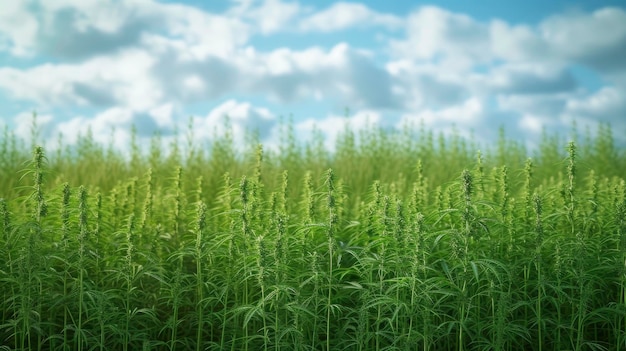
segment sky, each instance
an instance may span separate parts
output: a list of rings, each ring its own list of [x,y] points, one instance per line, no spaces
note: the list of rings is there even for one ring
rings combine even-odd
[[[568,135],[574,122],[579,130],[595,130],[600,123],[610,123],[618,143],[626,143],[626,1],[602,1],[515,1],[362,1],[358,2],[258,0],[161,0],[0,0],[0,128],[6,127],[29,141],[33,112],[37,112],[41,143],[53,149],[60,139],[68,146],[90,131],[97,142],[124,147],[129,145],[131,126],[135,125],[140,143],[146,144],[158,130],[165,142],[193,121],[193,137],[201,144],[224,132],[224,116],[228,116],[234,138],[241,143],[247,130],[256,130],[264,145],[277,146],[282,122],[291,119],[298,141],[310,138],[314,127],[324,135],[329,148],[345,125],[355,130],[376,126],[399,129],[409,124],[448,134],[453,130],[486,146],[496,140],[500,126],[508,136],[533,149],[537,144],[543,131]]]

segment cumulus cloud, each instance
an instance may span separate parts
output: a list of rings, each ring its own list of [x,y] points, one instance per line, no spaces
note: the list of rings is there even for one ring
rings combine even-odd
[[[154,120],[160,129],[172,129],[175,127],[174,114],[178,112],[176,106],[171,103],[167,103],[162,105],[152,108],[148,113]]]
[[[491,89],[496,93],[511,94],[546,94],[573,91],[578,87],[578,83],[571,73],[562,67],[556,67],[552,65],[522,64],[510,64],[497,67],[492,70],[488,78],[488,83]]]
[[[357,133],[360,131],[369,129],[375,127],[381,126],[383,121],[381,113],[373,110],[360,110],[348,117],[331,114],[323,118],[308,118],[300,122],[295,125],[295,131],[300,140],[309,140],[313,137],[312,132],[314,129],[320,132],[325,136],[324,145],[327,150],[333,151],[338,137],[346,128]]]
[[[601,8],[590,15],[585,13],[571,13],[553,16],[542,23],[539,28],[542,37],[546,42],[559,57],[572,60],[589,65],[603,72],[610,72],[614,70],[626,70],[626,60],[622,60],[626,55],[626,13],[623,9],[615,8]]]
[[[393,93],[391,76],[384,68],[379,66],[367,52],[356,50],[344,43],[339,43],[328,51],[317,47],[301,50],[293,50],[285,48],[277,49],[266,53],[248,50],[230,61],[212,57],[203,60],[187,61],[181,60],[179,52],[173,50],[166,54],[160,56],[160,61],[154,66],[154,74],[166,87],[167,97],[172,98],[179,97],[182,102],[215,98],[235,92],[258,94],[280,103],[295,103],[309,98],[314,95],[333,100],[339,104],[348,104],[358,107],[362,106],[382,108],[397,107],[399,103]]]
[[[469,98],[462,104],[440,109],[425,109],[416,113],[405,114],[400,121],[399,125],[414,124],[418,121],[423,122],[427,126],[437,129],[455,124],[460,127],[470,129],[479,125],[484,120],[485,112],[484,103],[476,98]]]
[[[236,50],[247,42],[251,34],[251,28],[238,18],[208,13],[201,10],[182,5],[167,4],[159,7],[162,18],[168,29],[168,37],[152,33],[152,40],[159,39],[164,42],[175,43],[186,52],[188,58],[203,59],[213,55],[226,59],[232,57]]]
[[[496,99],[499,108],[504,111],[523,113],[531,113],[537,115],[541,115],[547,118],[555,118],[562,112],[566,105],[568,98],[570,98],[569,94],[554,94],[532,95],[525,94],[523,95],[498,95]]]
[[[277,122],[276,118],[268,109],[254,106],[247,102],[241,102],[231,99],[214,108],[210,113],[203,117],[196,118],[194,124],[200,132],[199,136],[212,137],[215,133],[222,134],[226,131],[224,129],[229,123],[236,138],[243,138],[246,131],[251,132],[257,132],[261,140],[266,139],[270,134]],[[228,118],[228,124],[225,123]]]
[[[109,55],[126,48],[141,46],[146,35],[163,39],[177,38],[185,43],[188,53],[197,57],[205,57],[209,55],[228,56],[237,47],[246,43],[249,37],[249,27],[238,18],[211,14],[187,5],[158,3],[152,0],[100,1],[27,1],[13,2],[0,17],[0,38],[5,37],[5,48],[16,55],[28,55],[41,54],[64,60],[81,60],[100,55]]]
[[[387,65],[396,82],[402,82],[398,89],[406,102],[413,96],[413,102],[404,106],[412,110],[405,118],[421,118],[435,126],[445,121],[463,126],[466,121],[479,121],[468,125],[479,129],[483,121],[490,121],[491,125],[505,125],[529,137],[545,128],[557,131],[568,127],[572,120],[584,122],[610,121],[614,126],[622,126],[626,121],[623,103],[626,98],[624,72],[626,61],[618,59],[626,55],[626,23],[624,10],[616,8],[604,8],[591,13],[573,12],[555,15],[542,21],[536,27],[524,24],[512,25],[497,19],[487,22],[481,22],[462,14],[458,14],[439,8],[427,6],[418,9],[409,15],[405,38],[391,41],[389,47],[396,58]],[[588,68],[608,82],[616,83],[612,87],[606,86],[596,92],[573,74],[572,67],[577,65]],[[468,111],[476,111],[460,101],[472,97],[493,100],[495,105],[484,108],[482,119],[466,117]],[[438,101],[446,108],[434,109]]]
[[[165,146],[174,138],[174,130],[185,130],[187,122],[172,105],[162,105],[146,113],[134,111],[126,108],[115,107],[103,111],[93,116],[75,116],[65,121],[54,123],[52,116],[48,115],[38,116],[37,122],[40,132],[40,138],[49,140],[46,147],[50,149],[56,149],[56,136],[61,134],[63,143],[70,146],[76,145],[80,138],[90,134],[94,141],[102,145],[110,145],[127,152],[131,141],[131,129],[135,127],[137,144],[146,151],[152,137],[159,131]],[[194,142],[199,145],[230,132],[236,147],[243,147],[247,133],[256,133],[261,141],[269,145],[277,141],[272,137],[277,133],[278,120],[275,115],[265,108],[232,99],[224,102],[213,108],[208,114],[192,118]],[[14,117],[16,123],[15,134],[24,140],[30,140],[32,121],[32,116],[26,113],[22,113]]]
[[[523,62],[532,60],[537,56],[542,55],[542,61],[551,60],[552,52],[548,44],[541,38],[536,29],[530,26],[522,24],[518,25],[511,25],[499,19],[494,19],[488,26],[489,35],[485,40],[489,40],[489,50],[494,57],[511,62]]]
[[[600,122],[609,123],[619,131],[626,131],[626,94],[614,87],[605,87],[594,93],[579,99],[569,99],[566,103],[564,114],[566,119],[577,120],[583,120],[588,123],[595,121]]]
[[[52,140],[55,135],[56,137],[55,130],[56,126],[54,122],[54,117],[50,114],[37,114],[30,111],[24,111],[14,116],[12,119],[14,123],[13,128],[14,135],[19,139],[30,144],[33,143],[47,147],[52,146]]]
[[[393,89],[402,102],[405,109],[412,110],[418,110],[424,108],[440,108],[462,103],[472,92],[472,84],[477,78],[468,74],[464,75],[460,75],[453,71],[449,72],[441,69],[436,64],[417,64],[408,60],[401,60],[388,63],[386,68],[392,77],[394,84]]]
[[[25,56],[29,55],[37,40],[37,36],[39,29],[39,24],[32,14],[29,8],[30,2],[26,1],[11,1],[3,4],[0,13],[0,51],[9,51],[12,55],[19,56]]]
[[[3,5],[3,10],[0,16],[0,37],[5,37],[8,42],[6,49],[13,54],[20,56],[42,54],[62,59],[77,59],[86,58],[96,54],[109,53],[113,50],[137,43],[143,29],[153,28],[154,18],[150,12],[154,4],[149,1],[82,1],[78,2],[62,0],[54,1],[31,1],[12,2]]]
[[[186,122],[190,122],[193,128],[188,136],[191,137],[196,146],[203,146],[217,138],[222,138],[228,135],[234,143],[235,148],[241,150],[249,141],[248,137],[254,135],[265,145],[271,145],[276,142],[275,136],[278,132],[278,120],[275,115],[266,108],[262,107],[256,106],[248,102],[241,102],[235,99],[229,99],[214,107],[205,115],[191,117],[191,120],[186,121],[184,125],[180,125],[181,119],[173,119],[173,124],[168,125],[169,130],[176,128],[186,130],[187,126]],[[159,117],[152,114],[153,120],[158,121]]]
[[[244,19],[255,27],[259,29],[262,34],[267,35],[280,31],[284,31],[292,22],[295,18],[306,10],[298,2],[286,2],[279,0],[265,0],[261,2],[251,1],[236,1],[237,5],[230,9],[228,13],[237,17]]]
[[[570,120],[604,121],[623,126],[626,121],[626,47],[626,12],[619,8],[603,8],[593,12],[568,12],[554,15],[534,24],[512,24],[500,19],[485,21],[434,6],[422,6],[405,15],[381,13],[360,3],[338,2],[320,10],[294,1],[270,0],[238,0],[221,14],[186,5],[150,0],[66,0],[44,1],[25,0],[7,3],[0,12],[0,51],[18,59],[30,55],[32,66],[0,67],[0,90],[12,99],[44,109],[50,131],[84,132],[87,126],[97,131],[102,141],[108,141],[113,126],[117,131],[135,124],[146,138],[157,129],[171,131],[190,105],[217,106],[207,114],[196,118],[198,135],[207,138],[220,128],[223,116],[229,114],[234,133],[243,137],[244,130],[257,129],[261,137],[270,140],[275,132],[276,119],[266,106],[272,103],[289,106],[298,118],[307,111],[297,110],[301,104],[319,103],[320,108],[349,108],[359,111],[349,122],[360,126],[366,115],[378,123],[387,114],[401,115],[403,121],[424,121],[433,129],[445,129],[454,123],[458,128],[480,130],[503,124],[529,136],[546,126],[557,128]],[[358,47],[346,33],[355,28],[373,36],[383,34],[374,46]],[[326,116],[315,123],[332,141],[340,116]],[[587,85],[575,67],[583,67],[599,78],[600,87]],[[285,46],[284,37],[301,41],[297,48]],[[313,119],[296,124],[301,131],[312,126]],[[123,132],[115,132],[121,143],[129,137]],[[322,46],[306,38],[326,38]],[[91,111],[93,115],[71,111],[79,108]],[[340,40],[332,35],[345,30]],[[20,133],[26,132],[22,121]]]
[[[185,59],[185,50],[178,51],[173,48],[162,52],[156,58],[155,64],[151,68],[147,75],[153,77],[155,86],[161,87],[164,93],[163,99],[172,100],[182,103],[190,103],[218,98],[223,95],[228,94],[237,89],[238,82],[245,78],[245,73],[231,61],[215,56],[210,56],[200,59]]]
[[[148,30],[155,27],[156,14],[147,12],[146,8],[150,3],[139,4],[133,1],[120,2],[112,1],[87,1],[81,2],[54,1],[40,3],[41,9],[40,16],[43,24],[35,48],[43,53],[57,58],[74,60],[87,58],[102,54],[109,54],[117,50],[137,44],[144,30]]]
[[[92,106],[103,108],[122,106],[138,111],[147,111],[155,106],[167,103],[184,104],[207,101],[238,93],[257,94],[281,103],[293,103],[307,99],[314,95],[328,99],[340,105],[360,107],[393,108],[400,104],[392,90],[392,78],[384,68],[379,66],[367,52],[354,49],[342,42],[329,50],[314,48],[299,51],[280,49],[265,53],[259,53],[253,50],[229,60],[216,56],[201,58],[189,58],[185,50],[162,46],[155,49],[128,49],[113,55],[93,58],[77,64],[48,64],[24,70],[9,68],[0,68],[0,87],[9,92],[14,98],[33,101],[46,106]]]
[[[154,106],[162,98],[162,93],[150,74],[149,70],[154,63],[154,58],[146,52],[141,50],[127,50],[111,56],[94,58],[79,64],[46,64],[23,70],[11,68],[0,68],[0,88],[6,91],[16,99],[32,101],[44,106],[83,106],[87,105],[98,106],[117,104],[122,104],[133,109],[144,110]]]
[[[332,32],[345,29],[356,26],[361,27],[380,26],[389,29],[398,29],[402,27],[404,23],[402,19],[394,15],[379,13],[360,3],[338,2],[324,10],[317,12],[302,20],[300,24],[300,30],[307,31]]]
[[[401,58],[408,58],[416,60],[430,60],[437,59],[443,61],[447,66],[462,69],[470,68],[473,64],[486,62],[491,59],[488,37],[488,27],[484,24],[476,21],[467,15],[453,13],[434,6],[424,6],[409,15],[406,30],[406,38],[402,40],[392,40],[390,44],[391,51]]]
[[[492,63],[498,60],[509,60],[517,62],[574,63],[588,65],[603,72],[626,69],[626,63],[619,58],[626,56],[626,12],[619,8],[602,8],[590,14],[581,12],[558,14],[544,20],[536,28],[525,24],[511,25],[497,18],[489,22],[480,22],[466,15],[455,13],[433,6],[424,6],[409,15],[405,39],[391,41],[390,47],[396,55],[417,60],[435,59],[447,63],[450,68],[470,68],[480,64]]]
[[[347,43],[340,43],[327,51],[317,48],[308,49],[303,51],[295,51],[288,49],[280,49],[267,54],[252,54],[251,59],[254,64],[248,64],[252,68],[244,85],[244,89],[257,93],[265,93],[277,101],[282,103],[291,102],[316,96],[321,97],[342,105],[348,104],[355,107],[375,108],[387,108],[399,106],[399,102],[393,92],[393,86],[392,77],[384,68],[377,65],[367,52],[353,49]]]
[[[129,145],[130,137],[130,132],[133,126],[136,127],[138,138],[149,138],[157,131],[163,130],[159,126],[155,118],[147,114],[141,113],[136,113],[130,109],[114,107],[97,114],[92,117],[78,116],[74,117],[67,121],[58,123],[55,132],[63,135],[64,142],[70,145],[75,144],[80,136],[84,136],[91,132],[95,141],[102,144],[107,144],[112,141],[114,145]]]
[[[525,131],[533,134],[536,136],[540,134],[544,129],[546,127],[546,123],[545,119],[540,116],[538,116],[531,114],[523,114],[519,120],[518,125],[521,129]]]

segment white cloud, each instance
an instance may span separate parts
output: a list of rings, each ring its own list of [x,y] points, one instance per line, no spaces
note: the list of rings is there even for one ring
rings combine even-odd
[[[148,9],[153,10],[155,5],[152,1],[132,0],[121,1],[103,0],[84,0],[79,2],[71,0],[56,0],[52,1],[42,1],[38,2],[45,19],[50,22],[60,11],[74,11],[71,23],[76,30],[80,32],[84,32],[94,29],[106,33],[116,33],[123,29],[126,23],[132,20],[133,13],[143,7],[144,12]]]
[[[75,145],[80,136],[85,136],[90,129],[95,141],[105,145],[112,141],[115,146],[128,146],[130,128],[133,124],[133,112],[127,109],[119,108],[111,108],[100,113],[93,117],[85,117],[81,116],[75,117],[67,121],[58,123],[56,130],[63,135],[64,143],[68,145]],[[110,140],[112,135],[115,140]]]
[[[298,2],[284,2],[280,0],[264,0],[258,6],[256,1],[237,1],[238,5],[231,8],[228,12],[228,14],[244,19],[249,23],[258,28],[262,34],[267,35],[280,31],[286,30],[295,18],[305,10]]]
[[[409,15],[405,39],[392,41],[389,48],[397,57],[418,60],[437,60],[448,69],[468,69],[483,64],[490,64],[498,60],[555,64],[579,63],[591,66],[603,72],[626,69],[626,61],[621,59],[626,53],[626,11],[618,8],[604,8],[591,13],[568,13],[556,15],[548,18],[535,27],[521,24],[513,26],[499,19],[495,19],[489,22],[480,22],[466,15],[455,13],[433,6],[424,6]]]
[[[24,56],[32,54],[32,49],[35,44],[39,27],[38,21],[34,17],[28,10],[29,1],[9,1],[2,4],[2,11],[0,11],[0,51],[9,51],[12,55],[19,56]]]
[[[617,68],[626,69],[626,60],[622,60],[626,52],[626,13],[623,9],[615,8],[602,8],[590,14],[582,13],[571,13],[554,16],[541,23],[539,30],[546,43],[560,57],[591,65],[601,70],[611,70]]]
[[[574,77],[563,67],[547,64],[532,64],[522,63],[520,64],[507,64],[496,67],[490,71],[487,79],[487,83],[492,90],[497,93],[516,94],[546,94],[573,91],[577,88],[577,83]]]
[[[590,95],[578,98],[572,98],[567,101],[564,113],[564,118],[588,121],[596,121],[609,123],[618,130],[626,130],[626,93],[613,87],[605,87]]]
[[[620,114],[626,112],[626,97],[624,93],[612,87],[604,87],[596,93],[582,100],[570,100],[567,104],[567,109],[571,111],[575,111],[580,113],[615,116]]]
[[[228,60],[215,56],[203,58],[189,55],[185,41],[176,44],[171,41],[160,42],[148,42],[152,47],[123,50],[111,55],[92,58],[79,63],[47,64],[23,70],[11,68],[0,68],[0,87],[17,99],[35,102],[43,106],[92,106],[100,108],[120,106],[137,111],[148,111],[156,106],[174,103],[178,105],[214,99],[234,93],[259,94],[266,98],[283,103],[305,100],[313,96],[326,99],[345,106],[387,108],[398,106],[399,102],[393,91],[392,78],[385,68],[376,63],[369,52],[352,48],[343,42],[328,50],[314,47],[302,50],[279,49],[264,53],[253,50],[246,50]]]
[[[454,124],[466,128],[471,128],[479,125],[483,120],[485,116],[485,109],[482,101],[476,98],[469,98],[461,104],[448,107],[437,110],[428,109],[424,109],[415,113],[405,114],[397,125],[399,126],[409,124],[418,121],[423,121],[428,126],[437,128],[447,126]]]
[[[333,151],[338,137],[346,128],[356,133],[360,131],[380,126],[383,118],[379,112],[371,110],[360,110],[349,117],[334,115],[330,115],[324,118],[309,118],[300,122],[295,125],[295,131],[299,140],[311,140],[313,130],[316,129],[321,132],[324,137],[324,145],[326,149]]]
[[[550,94],[530,95],[526,94],[524,95],[500,95],[496,97],[498,108],[504,111],[515,113],[541,115],[547,118],[556,118],[563,110],[571,94]]]
[[[454,70],[450,71],[431,63],[419,63],[409,60],[399,60],[387,63],[386,69],[392,77],[394,93],[398,96],[405,109],[416,111],[425,108],[441,108],[461,103],[471,95],[479,95],[480,91],[474,87],[485,79],[479,75],[470,73],[460,74]]]
[[[524,95],[503,95],[498,98],[498,110],[514,113],[516,122],[513,126],[518,128],[524,138],[538,140],[539,135],[544,129],[550,133],[563,133],[570,130],[574,121],[580,129],[590,128],[593,133],[597,128],[599,123],[609,123],[616,132],[616,138],[626,143],[626,138],[621,136],[626,129],[626,96],[622,91],[612,87],[605,87],[596,92],[579,91],[566,93],[538,95],[534,96]],[[531,142],[529,146],[536,145]]]
[[[261,141],[266,141],[271,134],[277,123],[277,119],[268,109],[254,106],[247,102],[239,102],[236,100],[232,99],[224,102],[211,110],[205,117],[194,117],[194,130],[196,141],[200,142],[213,139],[215,135],[223,135],[227,132],[226,127],[230,127],[230,132],[237,146],[241,147],[245,141],[246,132],[257,132]],[[225,122],[227,117],[228,123]]]
[[[166,147],[173,136],[173,130],[177,127],[186,134],[187,122],[183,115],[177,114],[176,108],[171,105],[163,105],[154,109],[148,114],[138,113],[129,109],[116,107],[104,111],[92,117],[88,116],[77,116],[63,122],[51,125],[52,118],[48,117],[44,122],[50,127],[49,135],[62,134],[65,145],[75,145],[78,141],[80,136],[85,136],[90,130],[95,142],[105,145],[111,144],[120,151],[127,152],[131,138],[131,125],[137,129],[137,143],[145,149],[150,144],[150,139],[156,131],[161,131],[162,138]],[[258,132],[261,141],[269,143],[274,142],[271,138],[277,125],[277,119],[268,109],[254,106],[250,103],[233,100],[228,100],[214,108],[205,116],[192,117],[194,142],[198,145],[203,145],[206,141],[211,140],[217,135],[223,136],[227,132],[224,128],[228,126],[236,147],[240,148],[244,145],[247,132]],[[19,137],[30,136],[30,123],[28,119],[23,119],[18,129]],[[51,145],[53,149],[57,145]]]
[[[527,25],[517,25],[513,26],[501,20],[496,19],[491,22],[489,26],[490,49],[495,57],[503,60],[516,62],[523,61],[532,60],[535,53],[543,53],[543,61],[550,60],[552,55],[551,48],[540,37],[535,29]]]
[[[521,129],[534,134],[539,135],[542,131],[544,127],[545,119],[540,116],[529,114],[524,114],[520,120],[518,124]]]
[[[4,5],[0,17],[0,44],[4,36],[4,48],[15,55],[37,54],[42,53],[57,58],[75,60],[84,59],[100,55],[108,55],[125,48],[136,47],[142,43],[145,35],[175,42],[183,41],[186,46],[186,52],[193,57],[202,58],[212,55],[227,57],[233,53],[236,48],[245,44],[250,36],[250,26],[246,24],[236,17],[212,14],[187,5],[161,3],[151,0],[111,0],[93,1],[54,0],[56,1],[19,1]]]
[[[596,94],[589,95],[588,89],[571,71],[572,65],[584,65],[597,73],[614,72],[603,76],[608,81],[619,82],[619,70],[626,68],[626,61],[616,59],[626,54],[625,21],[621,20],[626,12],[614,8],[599,10],[593,13],[565,14],[548,18],[537,26],[519,25],[513,26],[501,20],[479,22],[468,16],[452,13],[436,7],[423,7],[409,15],[406,39],[389,42],[395,59],[386,65],[393,78],[396,90],[409,111],[403,118],[424,120],[436,129],[443,121],[475,129],[504,125],[532,136],[543,124],[555,131],[568,126],[573,119],[581,121],[609,121],[614,124],[626,123],[623,101],[625,95],[623,85],[603,89]],[[496,106],[488,107],[484,104],[474,104],[474,109],[466,101],[480,101],[495,100]],[[578,35],[582,43],[579,48]]]
[[[406,36],[406,40],[393,40],[390,44],[391,50],[396,56],[418,60],[439,60],[449,69],[467,70],[477,63],[488,62],[491,58],[490,46],[487,26],[466,15],[453,13],[434,6],[425,6],[409,15]]]
[[[404,23],[402,19],[394,15],[377,13],[361,3],[337,2],[326,9],[315,13],[301,21],[300,26],[301,30],[306,31],[333,32],[357,26],[362,27],[381,26],[390,29],[398,29],[402,27]]]
[[[171,126],[162,127],[157,124],[155,117],[143,114],[138,114],[123,108],[112,108],[92,116],[76,116],[64,121],[58,121],[52,114],[37,114],[37,145],[42,145],[49,154],[59,148],[59,142],[65,147],[76,147],[80,139],[89,135],[93,141],[104,147],[112,147],[126,156],[129,156],[132,134],[132,125],[137,129],[136,140],[140,148],[144,151],[148,150],[151,138],[156,130],[162,130],[165,151],[168,149],[169,143],[172,139]],[[12,129],[15,136],[30,146],[32,133],[32,112],[22,112],[14,117],[14,125]]]
[[[537,131],[540,122],[555,128],[572,119],[626,124],[626,23],[626,11],[618,8],[603,8],[592,13],[570,12],[550,17],[536,25],[508,23],[500,19],[485,21],[433,6],[423,6],[406,15],[380,13],[360,3],[338,2],[318,11],[294,1],[268,0],[242,0],[222,13],[214,13],[191,6],[147,0],[66,0],[44,1],[25,0],[7,3],[0,12],[0,51],[13,55],[9,61],[30,54],[39,62],[51,58],[52,62],[26,68],[0,67],[0,89],[11,99],[37,106],[51,116],[54,109],[65,110],[47,124],[66,123],[58,130],[78,131],[89,125],[108,141],[111,126],[128,127],[131,123],[140,124],[143,137],[158,127],[170,131],[189,104],[210,104],[226,101],[198,120],[206,129],[198,128],[198,134],[209,138],[225,113],[229,113],[236,135],[242,135],[245,128],[257,128],[266,139],[273,135],[276,122],[271,112],[262,107],[263,101],[289,105],[296,116],[304,114],[297,104],[317,101],[324,108],[352,107],[379,121],[384,113],[404,114],[403,119],[424,120],[435,129],[454,123],[464,128],[490,128],[503,122],[531,135]],[[351,28],[392,30],[405,29],[403,36],[394,40],[381,36],[381,47],[356,48],[349,36],[333,37],[331,33]],[[601,88],[585,86],[573,65],[601,75]],[[317,122],[318,127],[332,139],[338,116],[330,116]],[[78,117],[71,110],[80,106],[96,112]],[[281,41],[284,33],[289,40],[301,40],[296,50]],[[329,38],[330,47],[320,47],[311,38]],[[300,128],[311,127],[311,120],[299,124]],[[55,122],[68,115],[75,118],[69,121]],[[361,120],[363,114],[356,114],[351,123]],[[256,105],[247,104],[241,98],[250,98]],[[125,139],[129,136],[120,132],[115,138]],[[19,121],[22,134],[25,126]]]
[[[56,123],[52,131],[53,135],[62,135],[62,140],[65,146],[75,146],[81,137],[85,137],[89,132],[94,142],[104,146],[110,146],[127,155],[129,151],[132,136],[131,131],[134,126],[136,129],[136,136],[138,145],[145,150],[149,144],[151,138],[157,130],[161,130],[167,139],[171,133],[173,125],[160,125],[158,118],[148,114],[138,113],[128,108],[114,107],[97,114],[94,116],[77,116],[73,117],[68,120]],[[162,109],[167,109],[167,106],[163,106]],[[167,111],[159,111],[162,113],[167,113]],[[53,150],[57,145],[52,145]]]
[[[165,30],[162,19],[163,15],[159,13],[160,5],[150,0],[102,1],[77,1],[59,0],[55,1],[37,1],[38,10],[33,10],[33,14],[41,24],[36,44],[33,49],[38,53],[64,60],[81,60],[100,55],[107,55],[126,48],[134,47],[139,43],[142,33],[149,30]]]
[[[357,108],[364,107],[390,108],[399,104],[392,90],[392,82],[389,73],[381,67],[365,52],[353,49],[345,43],[339,43],[327,52],[317,47],[299,51],[280,49],[266,54],[262,53],[249,52],[247,57],[237,60],[238,70],[244,78],[239,87],[245,91],[263,95],[281,103],[289,103],[315,96],[321,96],[334,103],[353,106]]]
[[[33,142],[32,137],[34,136],[38,139],[33,141],[43,146],[48,147],[53,136],[55,136],[54,127],[53,116],[49,114],[33,114],[33,112],[21,112],[13,118],[14,123],[14,127],[13,131],[16,137],[30,143]],[[33,135],[33,131],[34,121],[35,123],[37,135]]]
[[[173,129],[175,125],[174,120],[174,114],[176,110],[175,106],[171,103],[167,103],[156,107],[147,112],[154,119],[157,124],[159,128]]]
[[[121,104],[136,110],[146,110],[156,105],[163,96],[158,84],[152,79],[150,70],[155,60],[146,52],[138,50],[128,50],[112,56],[95,58],[79,64],[47,64],[24,70],[9,68],[0,68],[0,87],[7,91],[16,99],[33,101],[43,106],[76,106],[91,105],[108,107],[112,105]]]
[[[236,48],[243,46],[248,40],[250,35],[250,27],[238,19],[220,15],[216,15],[183,5],[164,5],[160,8],[162,17],[167,26],[169,37],[160,37],[164,41],[171,41],[170,36],[181,39],[185,46],[184,49],[189,58],[202,59],[212,56],[223,58],[230,58],[235,52]],[[180,43],[176,39],[172,43]]]

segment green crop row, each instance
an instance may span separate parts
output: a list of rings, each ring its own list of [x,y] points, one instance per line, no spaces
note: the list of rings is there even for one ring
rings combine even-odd
[[[626,153],[614,144],[610,128],[602,126],[596,136],[562,145],[559,138],[546,135],[537,152],[530,159],[522,146],[502,136],[496,146],[477,153],[477,145],[458,137],[437,137],[423,128],[395,132],[372,128],[356,134],[346,129],[330,153],[319,135],[310,142],[298,145],[288,124],[278,150],[264,150],[253,136],[240,152],[228,134],[205,146],[177,141],[165,148],[156,134],[147,153],[133,141],[127,157],[85,135],[76,149],[60,147],[49,155],[35,145],[31,156],[8,129],[0,143],[0,343],[0,350],[520,350],[626,350]]]

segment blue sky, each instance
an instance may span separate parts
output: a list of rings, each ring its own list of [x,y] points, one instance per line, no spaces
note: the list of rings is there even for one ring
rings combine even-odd
[[[358,2],[255,0],[219,1],[92,0],[24,0],[4,3],[0,12],[0,127],[6,125],[28,140],[32,111],[37,111],[45,145],[53,149],[60,134],[65,144],[75,143],[79,135],[91,130],[97,141],[127,146],[131,125],[136,125],[141,142],[146,143],[156,130],[160,130],[166,144],[177,124],[183,130],[191,115],[195,125],[194,136],[201,142],[222,131],[224,114],[229,116],[235,137],[242,140],[245,129],[257,129],[263,142],[271,147],[278,142],[280,118],[292,116],[298,138],[307,140],[314,125],[325,135],[330,146],[346,122],[345,111],[349,109],[348,125],[355,130],[374,124],[388,128],[422,123],[436,132],[449,132],[453,125],[463,135],[473,134],[479,143],[494,141],[498,127],[504,126],[509,136],[534,147],[543,130],[567,134],[573,122],[593,131],[599,123],[610,123],[619,142],[626,142],[626,6],[624,1],[432,1],[364,1]]]

